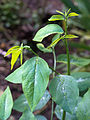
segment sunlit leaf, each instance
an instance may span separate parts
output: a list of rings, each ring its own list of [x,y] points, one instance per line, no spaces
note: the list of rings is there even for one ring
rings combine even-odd
[[[13,101],[11,93],[9,87],[7,87],[7,88],[3,94],[2,95],[1,97],[0,95],[0,119],[3,120],[8,120],[6,119],[10,116],[12,109],[13,105]]]
[[[19,46],[15,46],[11,48],[7,51],[7,52],[4,57],[5,57],[9,55],[13,52],[17,50],[18,48],[19,50]]]
[[[17,60],[20,54],[21,54],[21,58],[20,61],[22,65],[22,60],[23,58],[22,57],[23,45],[22,43],[21,46],[15,46],[9,49],[6,54],[5,57],[9,55],[10,54],[12,54],[11,63],[11,69],[12,71],[13,67]]]
[[[69,17],[78,16],[80,15],[74,12],[71,12],[68,16]]]
[[[54,15],[48,20],[50,21],[63,20],[64,20],[64,17],[60,15]]]
[[[69,35],[65,35],[64,39],[65,38],[78,38],[78,36],[70,34]]]
[[[70,13],[71,9],[72,8],[68,9],[67,14],[68,15]]]
[[[55,11],[58,13],[59,13],[64,16],[64,13],[58,10]]]
[[[55,24],[49,24],[39,30],[36,34],[34,38],[33,37],[33,41],[42,42],[43,39],[48,36],[52,34],[59,33],[59,34],[63,34],[65,32],[63,30],[59,25]]]
[[[54,37],[52,38],[52,42],[56,41],[55,40],[60,38],[60,34],[58,34],[54,35]],[[54,48],[56,44],[54,44],[53,46]]]
[[[16,50],[12,53],[11,64],[11,69],[12,71],[13,67],[17,60],[20,54],[21,54],[21,50]]]
[[[55,40],[47,47],[48,49],[56,45],[60,40],[64,39],[64,36],[63,36],[59,38],[58,38]]]

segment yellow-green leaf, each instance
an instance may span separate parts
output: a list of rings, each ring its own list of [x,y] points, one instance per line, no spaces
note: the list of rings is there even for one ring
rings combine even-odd
[[[54,15],[48,20],[50,21],[63,20],[64,20],[64,17],[60,15]]]
[[[56,10],[57,13],[59,13],[64,16],[64,13],[60,11]]]
[[[23,52],[21,52],[20,57],[20,62],[22,66],[23,58]]]
[[[60,40],[64,38],[64,36],[61,37],[55,40],[47,47],[48,49],[57,44]]]
[[[68,16],[69,17],[78,16],[80,15],[74,12],[71,12]]]
[[[10,54],[14,51],[18,49],[19,47],[20,46],[15,46],[11,48],[7,51],[7,52],[4,57],[8,56]]]
[[[71,9],[71,8],[67,11],[67,15],[70,13]]]
[[[21,53],[21,50],[17,50],[12,53],[11,66],[11,70],[12,70],[14,65],[18,58]]]
[[[78,36],[70,34],[68,35],[67,35],[63,38],[78,38]]]
[[[9,49],[6,54],[5,57],[10,54],[12,54],[11,63],[11,69],[12,71],[13,67],[19,56],[21,54],[20,58],[21,56],[20,61],[22,65],[22,61],[23,57],[22,56],[23,44],[20,45],[22,46],[15,46]]]

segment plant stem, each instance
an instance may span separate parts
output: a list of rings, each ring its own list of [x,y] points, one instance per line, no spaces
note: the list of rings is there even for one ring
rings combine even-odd
[[[63,113],[62,120],[65,120],[66,112],[64,110]]]
[[[22,47],[32,52],[34,55],[38,56],[40,56],[29,47],[31,46],[26,46]]]
[[[65,43],[67,55],[67,63],[68,61],[67,66],[67,74],[70,75],[70,60],[69,53],[68,40],[66,38]],[[65,35],[67,35],[67,19],[66,17],[65,24]]]
[[[70,61],[69,52],[68,41],[69,40],[65,39],[65,43],[67,56],[67,74],[70,75]],[[65,35],[67,35],[67,17],[65,20]],[[63,113],[62,120],[65,120],[66,114],[66,112],[64,110]]]
[[[54,60],[54,70],[56,70],[56,59],[55,50],[56,49],[52,48]],[[52,105],[51,116],[51,120],[53,120],[54,107],[54,101],[52,99]],[[53,70],[53,79],[55,76],[55,72]]]

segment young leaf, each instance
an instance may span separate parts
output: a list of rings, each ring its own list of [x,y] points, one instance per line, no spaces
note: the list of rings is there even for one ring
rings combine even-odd
[[[89,64],[90,64],[90,59],[88,59],[84,58],[71,55],[70,56],[70,64],[72,64],[78,66],[85,66]],[[67,64],[67,55],[65,54],[60,54],[57,58],[57,62],[59,62],[62,63],[60,62]]]
[[[52,34],[59,33],[59,34],[63,34],[65,32],[63,30],[59,25],[55,24],[49,24],[39,30],[36,34],[33,40],[33,41],[42,42],[43,39],[48,36]]]
[[[11,48],[7,51],[7,52],[4,57],[8,56],[10,54],[19,48],[19,46],[15,46]]]
[[[9,87],[7,87],[7,88],[3,94],[2,95],[1,97],[0,95],[0,119],[3,120],[7,120],[11,113],[11,112],[13,105],[13,101],[11,93]]]
[[[52,96],[52,99],[58,104],[65,110],[69,112],[71,112],[74,108],[75,105],[78,98],[78,93],[79,95],[77,85],[74,78],[70,76],[64,75],[66,76],[62,75],[59,75],[61,76],[58,76],[51,81],[49,89],[50,89],[50,92]],[[73,101],[73,99],[75,99],[76,97],[76,100]],[[75,98],[73,98],[73,96],[74,94],[75,96],[74,95]],[[74,93],[73,94],[73,95],[70,94]],[[73,88],[75,89],[72,89]]]
[[[56,12],[64,16],[64,13],[60,11],[56,10]]]
[[[78,120],[89,120],[90,118],[90,88],[88,91],[84,96],[81,101],[78,105],[76,113]]]
[[[65,38],[71,38],[69,39],[74,38],[78,38],[78,36],[70,34],[69,35],[65,35],[64,39]]]
[[[67,14],[68,15],[70,13],[71,9],[72,8],[68,9]]]
[[[74,12],[71,12],[68,16],[69,17],[78,16],[80,15]]]
[[[37,46],[39,49],[45,53],[53,52],[52,51],[52,49],[45,48],[43,44],[42,43],[38,43]]]
[[[63,108],[66,112],[73,113],[74,111],[74,109],[77,104],[79,95],[79,91],[78,86],[75,79],[73,77],[66,75],[60,75],[56,76],[53,80],[51,80],[50,86],[49,84],[49,88],[52,98],[56,103],[57,104],[61,106],[61,108]]]
[[[49,69],[48,65],[42,58],[38,57],[34,57],[29,60],[25,62],[23,70],[22,83],[24,93],[30,107],[31,111],[33,111],[34,110],[36,106],[39,102],[43,95],[47,87],[49,80],[50,69]]]
[[[54,46],[62,39],[64,39],[64,36],[63,36],[59,38],[58,38],[55,40],[47,47],[48,49]]]
[[[13,83],[18,84],[18,83],[22,83],[22,79],[23,69],[24,64],[18,68],[12,73],[5,78],[5,80],[6,80]]]
[[[27,109],[26,109],[23,113],[19,120],[37,120],[32,112]]]
[[[64,17],[60,15],[54,15],[48,20],[50,21],[63,20],[64,20]]]
[[[90,88],[90,72],[76,72],[71,74],[76,80],[78,84],[79,90],[82,91],[86,90],[86,89]]]
[[[9,49],[6,54],[5,57],[10,54],[12,54],[11,65],[11,69],[12,71],[13,67],[17,60],[20,54],[21,54],[21,61],[20,59],[22,65],[22,58],[23,60],[22,56],[23,46],[21,43],[21,46],[15,46]]]
[[[21,50],[17,49],[19,50],[17,50],[12,53],[11,64],[11,69],[12,71],[13,67],[17,60],[20,54],[21,54]]]
[[[54,37],[52,38],[52,42],[56,41],[55,40],[60,38],[60,34],[58,34],[54,35]],[[56,43],[55,45],[52,46],[55,47]]]

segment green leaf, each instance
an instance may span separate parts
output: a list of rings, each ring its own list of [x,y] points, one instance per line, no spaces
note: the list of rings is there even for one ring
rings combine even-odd
[[[75,107],[78,101],[79,93],[78,85],[77,85],[76,81],[73,77],[66,75],[58,75],[60,76],[56,76],[53,80],[52,79],[49,87],[50,92],[52,96],[52,98],[56,103],[57,104],[61,106],[61,108],[62,108],[67,112],[73,113]]]
[[[24,111],[26,108],[30,110],[28,103],[23,93],[20,97],[17,97],[19,98],[15,100],[14,104],[13,109],[20,112],[24,112]],[[48,91],[46,90],[43,96],[37,105],[34,111],[42,109],[47,103],[50,99],[50,95]],[[22,103],[22,104],[21,105],[21,103]]]
[[[77,72],[70,74],[77,80],[78,86],[80,91],[83,91],[89,88],[90,88],[90,72]]]
[[[72,64],[78,66],[85,66],[89,64],[90,64],[90,59],[88,59],[84,58],[71,55],[70,56],[70,64]],[[57,62],[62,63],[60,62],[67,64],[67,55],[65,54],[60,54],[57,58]]]
[[[62,37],[58,38],[55,40],[47,47],[48,49],[54,46],[62,39],[64,39],[64,36],[60,36]]]
[[[78,16],[80,15],[74,12],[71,12],[68,16],[69,17]]]
[[[59,25],[55,24],[49,24],[39,30],[36,34],[33,40],[33,41],[42,42],[43,39],[48,36],[52,34],[59,33],[59,34],[63,34],[65,32],[63,30]]]
[[[64,20],[64,17],[60,15],[54,15],[48,20],[50,21],[63,20]]]
[[[68,35],[67,35],[63,38],[78,38],[78,36],[70,34]]]
[[[72,8],[68,9],[67,14],[68,15],[70,13],[71,9]]]
[[[78,105],[76,113],[78,120],[90,120],[90,88],[88,91],[84,96],[81,101]]]
[[[39,49],[45,53],[52,52],[52,49],[45,48],[43,44],[42,43],[38,43],[37,46]]]
[[[19,120],[37,120],[34,115],[33,113],[26,109],[23,113]]]
[[[52,38],[52,42],[56,41],[55,40],[60,38],[60,34],[58,34],[54,35],[54,37]],[[55,45],[52,46],[55,47],[56,43]]]
[[[7,120],[11,113],[13,105],[13,101],[11,93],[9,87],[7,87],[7,88],[3,94],[2,95],[1,97],[0,95],[0,119],[3,120]]]
[[[43,96],[37,105],[34,111],[42,109],[47,103],[49,101],[51,97],[48,91],[49,90],[46,90]]]
[[[22,79],[23,79],[22,84],[24,93],[30,107],[31,111],[33,111],[39,102],[43,95],[47,87],[49,80],[50,69],[49,69],[48,65],[42,58],[38,57],[34,57],[25,62],[23,70],[23,74]]]
[[[64,13],[58,10],[56,10],[56,12],[64,16]]]
[[[23,93],[22,95],[15,100],[14,104],[13,109],[20,112],[24,112],[26,108],[29,109],[30,109],[27,101]]]
[[[41,115],[37,115],[35,116],[37,120],[47,120],[46,117],[45,117]]]
[[[22,83],[22,79],[23,69],[24,64],[18,68],[12,73],[5,78],[5,80],[6,80],[13,83],[18,84],[18,83]]]
[[[62,108],[58,105],[56,105],[55,109],[55,113],[58,119],[61,120],[62,118],[63,113],[63,109],[60,109]],[[77,120],[75,113],[73,114],[69,114],[71,113],[66,112],[66,115],[65,120]]]

